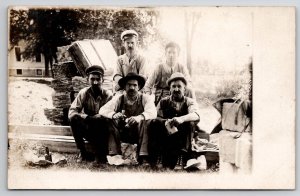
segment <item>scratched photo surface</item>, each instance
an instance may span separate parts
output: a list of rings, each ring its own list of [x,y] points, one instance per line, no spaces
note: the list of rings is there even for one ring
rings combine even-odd
[[[295,9],[291,7],[102,7],[39,7],[16,6],[8,8],[8,185],[8,189],[295,189],[295,100]],[[155,169],[147,163],[138,163],[137,145],[122,144],[122,156],[107,156],[107,163],[100,166],[91,162],[78,162],[79,153],[70,127],[69,108],[81,89],[89,86],[85,69],[93,65],[101,65],[104,70],[104,80],[101,87],[116,95],[115,72],[119,56],[125,54],[127,50],[121,37],[122,31],[133,29],[137,32],[136,52],[144,59],[144,77],[150,79],[154,74],[159,66],[168,62],[166,45],[172,41],[178,45],[176,61],[186,69],[185,74],[189,76],[188,86],[193,89],[197,110],[200,121],[196,123],[194,135],[190,139],[188,156],[180,155],[174,169],[165,169],[160,159],[157,160]],[[154,98],[159,87],[154,87],[149,95]],[[84,142],[88,150],[92,150],[88,141]],[[155,76],[163,78],[158,71]]]

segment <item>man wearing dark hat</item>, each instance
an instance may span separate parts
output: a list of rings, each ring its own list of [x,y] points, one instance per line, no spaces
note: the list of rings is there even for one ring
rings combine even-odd
[[[167,168],[173,169],[176,165],[179,155],[186,155],[190,151],[191,139],[192,138],[196,123],[198,123],[200,119],[198,108],[197,104],[195,100],[188,97],[184,96],[185,89],[187,84],[187,82],[183,74],[176,71],[167,81],[167,85],[170,87],[170,91],[171,95],[164,98],[157,104],[158,117],[151,123],[151,127],[149,129],[149,153],[155,163],[156,156],[161,152],[163,166]]]
[[[86,69],[87,78],[90,86],[80,90],[77,96],[71,105],[69,111],[69,115],[70,123],[73,134],[77,147],[80,151],[80,156],[82,161],[92,161],[95,157],[97,162],[106,162],[107,147],[108,131],[106,125],[105,119],[101,117],[98,113],[100,108],[109,101],[112,97],[112,93],[109,91],[102,88],[103,78],[104,71],[102,67],[97,65],[94,65]],[[94,155],[87,151],[85,147],[84,139],[90,142],[92,146],[94,151]]]
[[[114,155],[121,154],[121,143],[125,143],[136,144],[138,145],[138,153],[137,151],[139,157],[144,157],[148,155],[148,143],[147,128],[149,120],[156,118],[157,112],[155,107],[153,98],[150,96],[139,92],[140,89],[142,89],[145,83],[145,78],[142,76],[135,73],[128,73],[125,77],[120,79],[118,83],[121,88],[125,90],[124,94],[114,96],[112,100],[110,101],[100,109],[99,114],[107,118],[112,119],[111,124],[109,127],[110,131],[109,142],[109,154]]]
[[[180,52],[180,48],[178,44],[174,42],[169,42],[165,47],[165,54],[166,58],[165,62],[163,62],[157,65],[157,66],[149,77],[145,85],[144,91],[149,94],[154,94],[155,96],[155,104],[157,105],[158,102],[163,98],[169,95],[170,95],[170,91],[169,87],[166,82],[170,77],[173,73],[178,72],[182,73],[185,77],[188,83],[186,88],[186,96],[193,98],[195,98],[195,94],[193,90],[192,85],[191,78],[186,66],[184,66],[178,62],[178,57]],[[152,90],[155,89],[155,91]]]
[[[114,70],[113,79],[115,83],[115,89],[116,91],[120,90],[120,86],[118,85],[118,81],[123,77],[124,77],[130,72],[132,72],[141,75],[146,76],[145,65],[145,58],[138,53],[138,44],[137,46],[138,38],[138,34],[136,31],[132,30],[124,30],[126,31],[122,32],[121,37],[122,42],[125,49],[125,54],[119,56],[117,61],[117,65]]]

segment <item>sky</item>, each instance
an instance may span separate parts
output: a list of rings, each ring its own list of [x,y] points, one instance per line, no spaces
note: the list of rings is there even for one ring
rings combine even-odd
[[[195,30],[192,47],[192,58],[194,62],[201,61],[199,62],[207,61],[210,66],[221,66],[226,69],[230,70],[248,63],[252,54],[252,16],[251,12],[241,8],[212,7],[184,8],[176,9],[178,8],[160,8],[160,14],[161,16],[159,26],[160,32],[171,40],[177,42],[182,47],[181,59],[184,63],[186,46],[185,41],[185,26],[184,13],[186,12],[190,14],[193,12],[200,15],[197,25],[195,26]]]

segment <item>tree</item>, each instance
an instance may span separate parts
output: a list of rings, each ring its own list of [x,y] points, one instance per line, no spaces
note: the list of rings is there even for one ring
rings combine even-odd
[[[76,21],[77,13],[72,10],[64,9],[27,9],[22,10],[12,9],[10,11],[10,41],[11,47],[17,45],[19,41],[24,40],[26,43],[26,48],[22,55],[26,59],[30,58],[36,54],[41,53],[43,54],[45,61],[45,75],[49,77],[49,64],[52,72],[52,67],[53,61],[57,62],[56,51],[58,46],[66,45],[71,43],[72,39],[68,35],[76,29],[77,25]]]
[[[155,24],[157,13],[151,9],[142,8],[136,9],[113,9],[109,8],[95,9],[61,9],[51,8],[45,9],[35,8],[33,9],[10,9],[10,43],[11,47],[17,45],[20,40],[24,40],[27,44],[23,57],[26,59],[31,57],[38,53],[42,53],[45,59],[45,75],[49,77],[49,64],[52,71],[53,61],[57,61],[56,53],[57,51],[57,47],[72,44],[70,43],[76,40],[89,39],[107,39],[111,41],[118,54],[122,53],[122,43],[119,35],[126,29],[134,29],[139,33],[141,46],[146,47],[148,43],[155,39],[157,32]]]
[[[191,61],[192,46],[194,34],[195,33],[197,24],[201,16],[201,13],[195,12],[189,12],[189,14],[186,10],[185,15],[185,20],[186,38],[187,56],[187,67],[191,76],[192,72],[192,59]]]
[[[123,52],[122,43],[120,36],[123,31],[127,29],[133,29],[137,31],[139,35],[139,39],[141,47],[146,47],[149,43],[157,38],[156,20],[158,13],[151,9],[145,9],[123,8],[121,9],[105,9],[97,10],[83,9],[79,10],[80,14],[79,25],[78,31],[76,32],[76,36],[79,40],[82,39],[107,39],[111,41],[118,54],[120,54]]]

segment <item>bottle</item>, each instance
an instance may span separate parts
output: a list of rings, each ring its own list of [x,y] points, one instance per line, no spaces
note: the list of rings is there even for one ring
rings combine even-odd
[[[127,120],[125,113],[125,110],[122,110],[123,117],[122,121],[123,120],[126,128],[129,128],[128,122],[128,118]]]
[[[50,152],[49,153],[49,148],[47,147],[45,147],[46,154],[45,155],[45,160],[52,162],[52,156]]]

